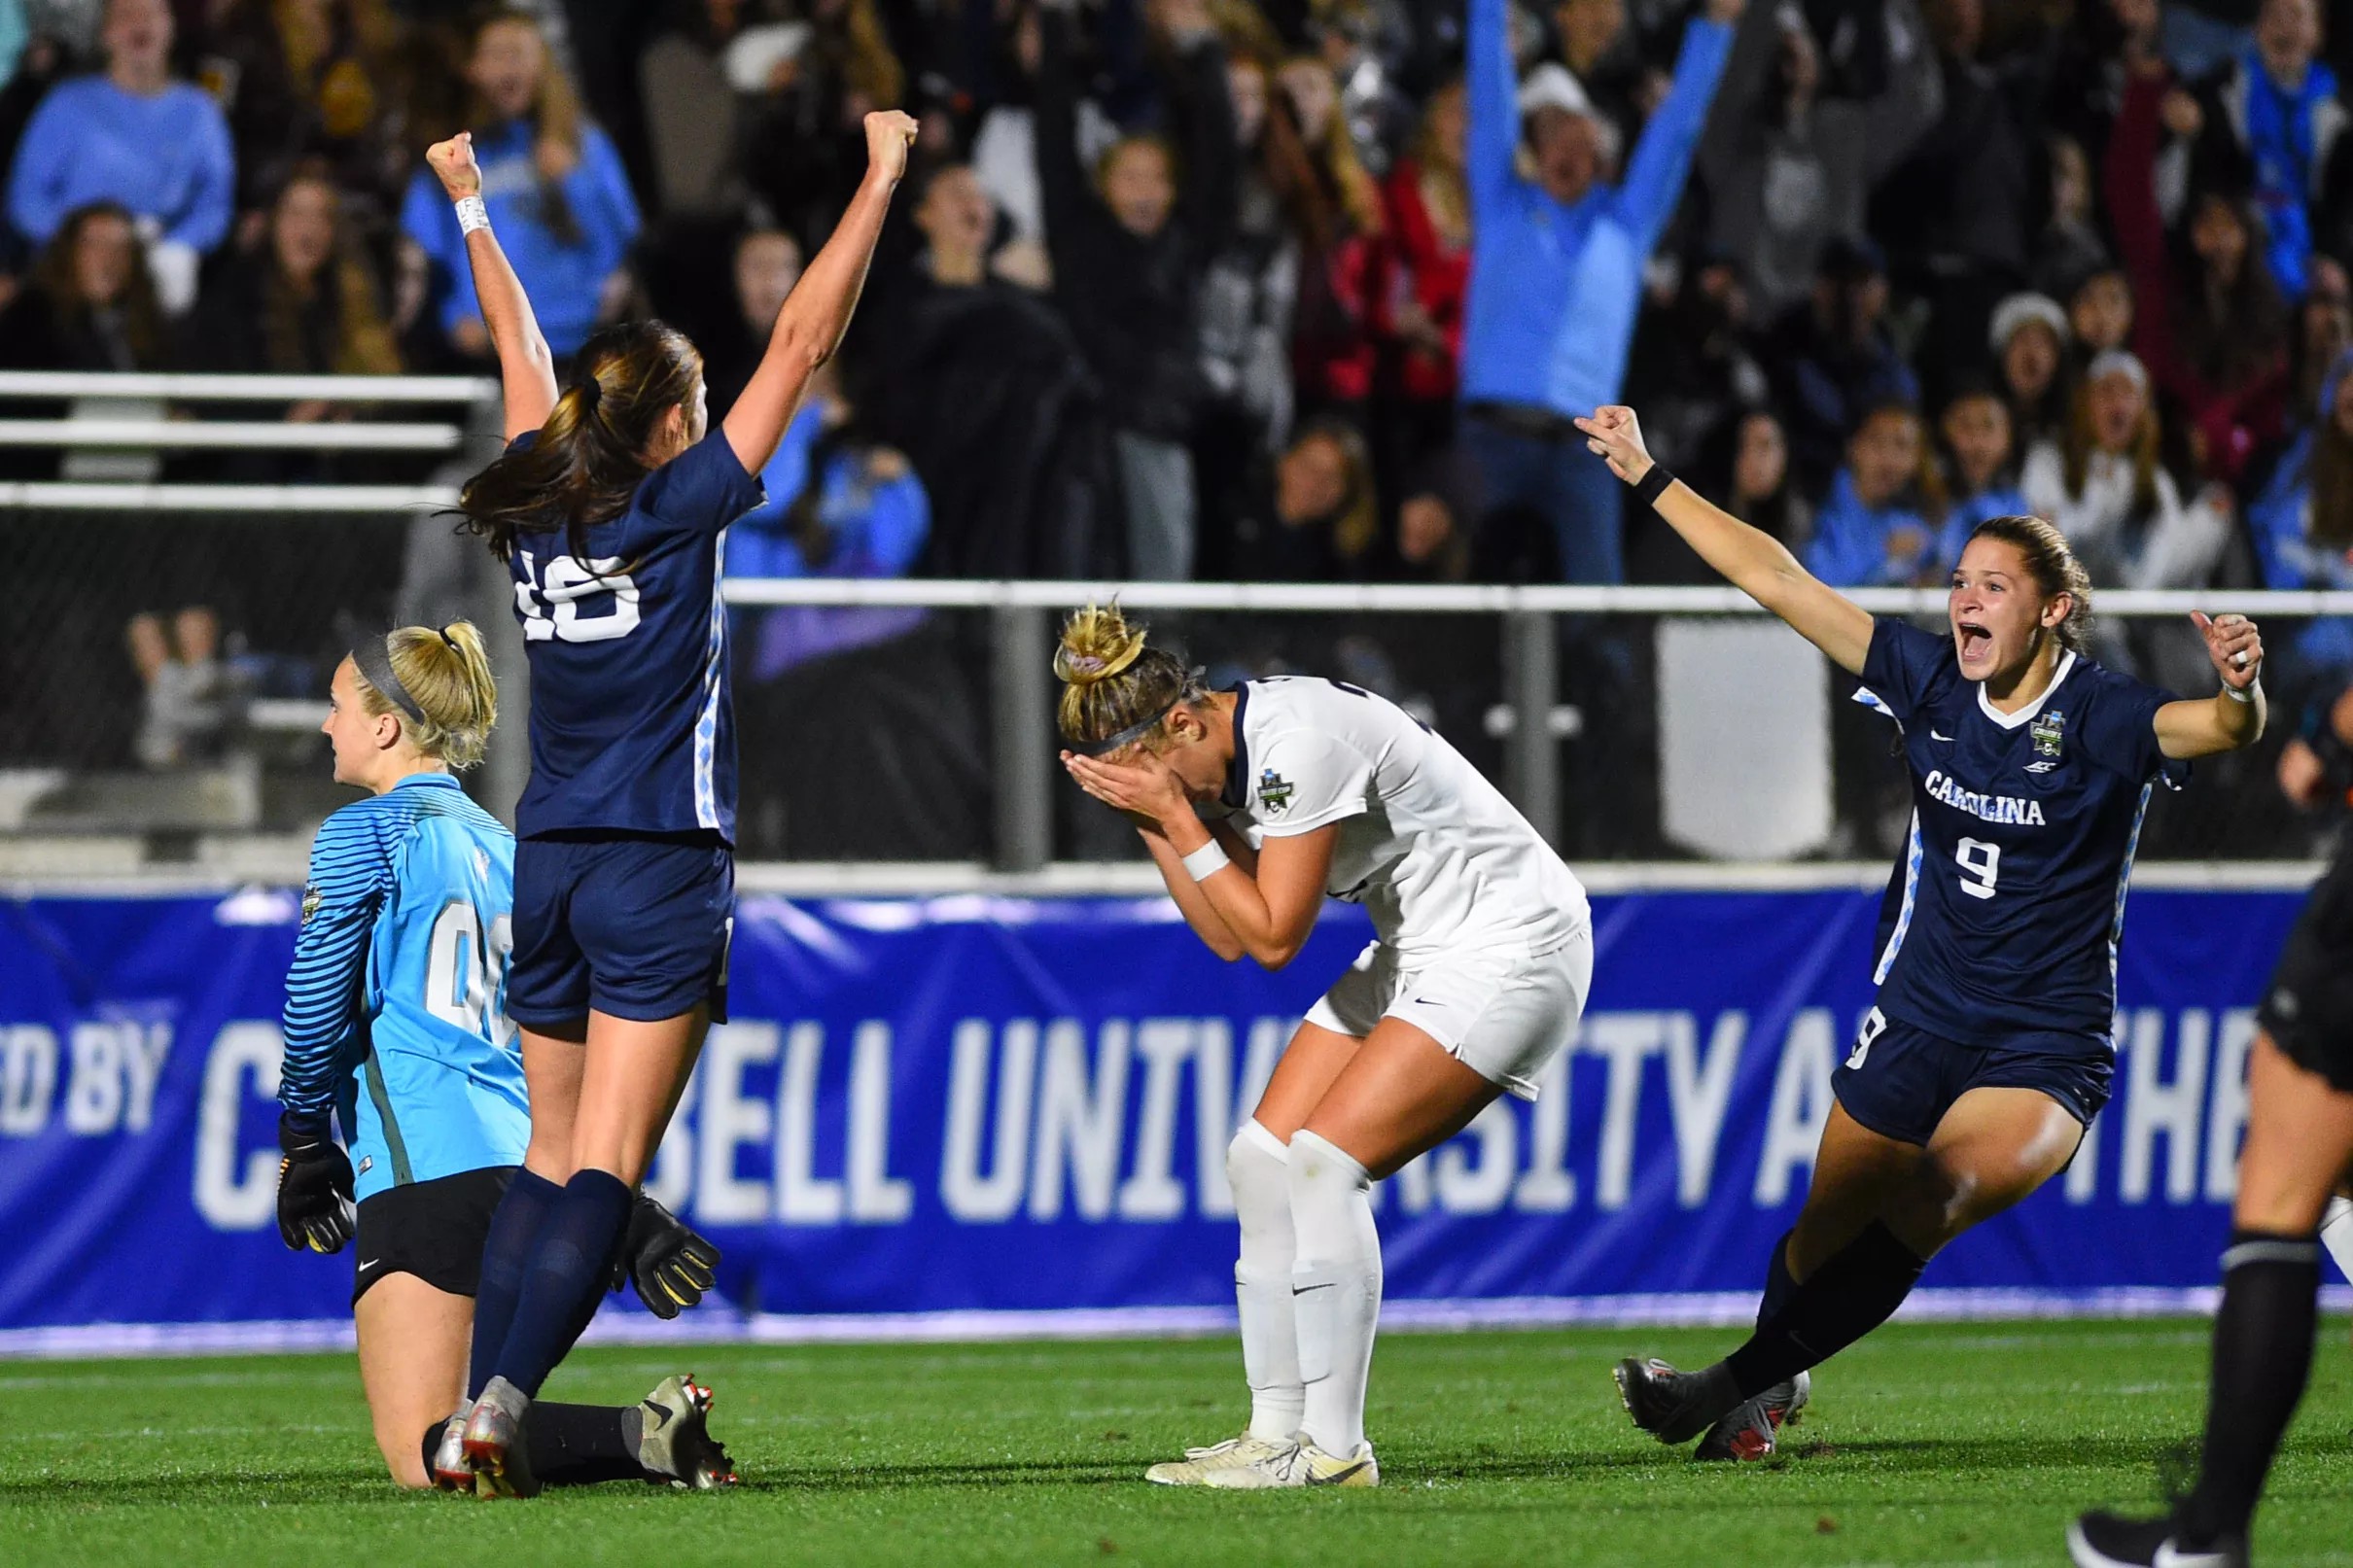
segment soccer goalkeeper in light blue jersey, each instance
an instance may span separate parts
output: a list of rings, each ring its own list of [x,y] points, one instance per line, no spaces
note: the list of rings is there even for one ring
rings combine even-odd
[[[463,622],[366,639],[335,670],[324,730],[333,744],[336,781],[369,792],[328,818],[315,840],[285,1015],[279,1229],[287,1246],[333,1254],[357,1237],[354,1303],[363,1377],[379,1447],[399,1483],[475,1490],[451,1415],[465,1407],[476,1308],[503,1322],[523,1280],[485,1275],[485,1246],[509,1185],[550,1182],[524,1167],[531,1121],[525,1072],[503,1003],[513,897],[511,835],[460,789],[453,771],[478,763],[495,717],[496,688],[478,630]],[[733,1466],[706,1429],[710,1392],[674,1376],[637,1407],[533,1406],[522,1465],[509,1467],[502,1492],[613,1480],[650,1480],[702,1488],[733,1482]],[[650,1308],[667,1317],[697,1302],[712,1282],[717,1251],[650,1200],[640,1198],[616,1263]],[[340,1120],[349,1153],[330,1136],[330,1114]]]

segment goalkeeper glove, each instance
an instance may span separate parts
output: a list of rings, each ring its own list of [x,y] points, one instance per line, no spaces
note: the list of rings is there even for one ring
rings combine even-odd
[[[298,1125],[290,1115],[281,1115],[278,1137],[282,1148],[277,1205],[279,1233],[287,1248],[330,1254],[339,1251],[355,1235],[354,1172],[346,1152],[333,1141],[322,1119],[315,1131]]]
[[[658,1317],[674,1320],[683,1309],[695,1306],[713,1286],[720,1255],[718,1249],[651,1198],[640,1192],[636,1199],[611,1286],[616,1292],[625,1278],[633,1284],[642,1303]]]

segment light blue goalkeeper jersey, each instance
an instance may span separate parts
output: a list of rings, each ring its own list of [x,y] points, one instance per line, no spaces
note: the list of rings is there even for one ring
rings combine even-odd
[[[344,1131],[362,1201],[390,1187],[520,1162],[529,1133],[527,1096],[515,1029],[504,1011],[513,892],[513,837],[444,774],[420,772],[382,794],[344,806],[325,820],[314,842],[296,957],[288,977],[281,1101],[295,1119],[315,1122],[334,1108]]]

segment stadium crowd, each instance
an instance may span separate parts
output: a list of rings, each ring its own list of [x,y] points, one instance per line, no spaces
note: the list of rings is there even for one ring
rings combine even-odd
[[[705,344],[715,411],[742,386],[778,305],[860,176],[863,113],[904,106],[924,130],[850,344],[766,472],[769,504],[736,528],[730,570],[764,575],[1697,582],[1703,572],[1664,528],[1629,527],[1618,487],[1567,422],[1606,401],[1637,405],[1658,456],[1842,586],[1939,583],[1975,521],[2015,509],[2052,517],[2109,587],[2353,586],[2353,150],[2338,83],[2353,38],[2312,0],[555,0],[492,12],[452,0],[0,0],[0,148],[8,161],[0,368],[465,369],[489,363],[454,216],[419,161],[427,141],[472,126],[491,213],[559,356],[624,314],[658,313]],[[811,659],[902,634],[903,614],[772,611],[741,642],[750,688]],[[151,680],[220,630],[187,614],[141,623],[132,645]],[[354,471],[352,459],[306,453],[207,459],[233,477],[299,480]],[[2316,624],[2290,652],[2314,670],[2353,668],[2353,627]],[[303,401],[287,420],[368,417],[369,410]]]

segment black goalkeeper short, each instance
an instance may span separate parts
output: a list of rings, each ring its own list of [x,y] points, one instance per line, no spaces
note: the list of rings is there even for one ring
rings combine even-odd
[[[476,1294],[482,1254],[493,1216],[516,1167],[483,1167],[434,1180],[397,1185],[361,1201],[357,1212],[354,1304],[377,1281],[393,1273],[409,1273],[441,1291],[471,1298]]]
[[[2339,854],[2311,892],[2289,936],[2259,1011],[2259,1023],[2291,1061],[2325,1079],[2338,1092],[2353,1093],[2353,849]]]

